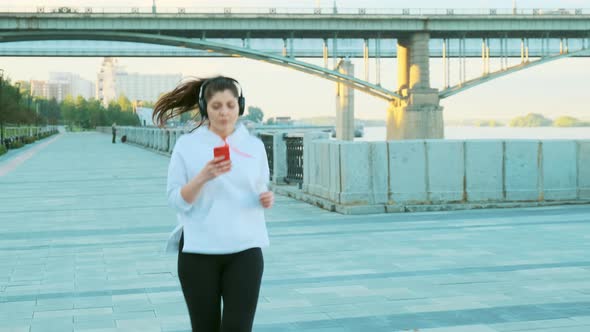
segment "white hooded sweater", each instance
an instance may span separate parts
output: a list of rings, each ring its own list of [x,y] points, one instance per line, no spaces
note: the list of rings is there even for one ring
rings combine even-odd
[[[230,147],[231,170],[207,182],[203,187],[194,202],[190,204],[184,200],[180,193],[182,187],[198,174],[210,160],[214,159],[213,148],[226,144],[223,139],[203,125],[192,133],[182,135],[175,144],[168,169],[167,188],[168,205],[176,210],[178,225],[171,234],[167,246],[166,252],[178,252],[178,243],[182,232],[184,232],[184,243],[182,252],[212,254],[234,253],[255,247],[268,247],[269,242],[264,213],[264,209],[259,200],[259,195],[268,190],[269,170],[265,148],[261,140],[251,135],[242,124],[237,124],[235,130],[226,140]]]

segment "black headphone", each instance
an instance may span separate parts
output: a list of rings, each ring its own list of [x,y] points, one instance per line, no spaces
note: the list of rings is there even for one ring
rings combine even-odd
[[[222,78],[230,80],[234,82],[239,89],[240,93],[238,99],[239,112],[239,116],[243,115],[245,107],[245,99],[243,96],[243,92],[241,87],[238,81],[232,78],[221,76],[209,79],[208,79],[201,85],[198,97],[198,104],[200,113],[202,118],[208,117],[207,110],[207,103],[204,97],[204,92],[207,86],[210,81]]]

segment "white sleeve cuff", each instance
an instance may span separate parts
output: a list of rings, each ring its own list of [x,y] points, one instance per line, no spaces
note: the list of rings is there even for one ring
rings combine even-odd
[[[174,192],[174,202],[177,208],[184,212],[186,212],[192,208],[193,204],[191,204],[185,201],[181,194],[181,191],[182,187],[178,187]]]

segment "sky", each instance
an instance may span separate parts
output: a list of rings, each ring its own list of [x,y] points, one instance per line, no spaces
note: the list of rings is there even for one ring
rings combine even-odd
[[[568,115],[590,120],[590,106],[586,97],[590,74],[590,58],[576,58],[556,61],[512,74],[479,86],[443,100],[445,119],[486,118],[506,119],[532,112],[542,113],[549,117]],[[249,59],[201,58],[120,58],[119,62],[130,72],[153,73],[181,73],[186,76],[204,77],[219,74],[236,77],[243,87],[247,105],[261,107],[266,116],[290,116],[294,118],[335,115],[335,83],[290,69]],[[79,73],[84,78],[95,80],[102,58],[45,58],[1,57],[0,66],[14,80],[47,79],[50,72],[66,71]],[[224,0],[209,1],[199,0],[158,0],[157,6],[176,7],[288,7],[306,8],[315,7],[319,1],[257,0],[246,1]],[[115,7],[120,7],[121,0],[56,0],[52,1],[28,0],[0,0],[0,10],[42,6]],[[387,102],[357,91],[355,95],[355,117],[367,119],[385,119]],[[590,0],[521,0],[516,2],[518,8],[590,8]],[[512,8],[513,0],[488,1],[479,0],[446,0],[443,8]],[[382,59],[381,83],[386,87],[394,89],[397,76],[395,59]],[[407,8],[407,1],[364,0],[361,5],[366,8]],[[440,88],[443,73],[440,59],[431,59],[431,86]],[[413,0],[411,8],[441,8],[439,0]],[[468,60],[468,78],[478,76],[481,70],[481,60]],[[151,7],[152,0],[126,0],[123,8],[136,7]],[[355,73],[360,79],[364,77],[363,59],[354,59]],[[343,8],[358,8],[360,1],[338,0],[337,6]],[[334,1],[319,0],[320,6],[331,7]],[[319,65],[323,65],[323,59],[304,60]],[[492,69],[499,67],[499,61],[492,60]],[[375,66],[371,61],[372,79]]]

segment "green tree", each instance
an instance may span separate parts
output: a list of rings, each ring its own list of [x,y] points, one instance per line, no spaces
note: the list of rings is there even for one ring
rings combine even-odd
[[[62,110],[60,105],[54,100],[49,101],[45,99],[31,96],[29,85],[25,82],[17,82],[21,84],[11,84],[11,80],[5,77],[0,88],[0,131],[5,134],[3,128],[7,125],[38,125],[57,124],[61,117]],[[70,102],[66,107],[73,106]]]
[[[76,125],[78,120],[76,114],[76,108],[75,101],[71,95],[67,95],[64,99],[60,104],[61,116],[67,125],[73,126]]]
[[[137,114],[132,112],[123,112],[119,122],[116,123],[127,126],[139,126],[140,124],[140,120]]]
[[[39,125],[56,125],[61,118],[61,113],[60,106],[55,99],[47,100],[48,99],[36,98],[36,107],[39,112],[40,121],[39,119]]]
[[[22,121],[21,115],[19,114],[21,109],[24,109],[20,103],[21,96],[19,91],[17,87],[10,84],[10,79],[4,79],[2,85],[1,97],[0,102],[0,127],[4,127],[7,123],[21,123]]]
[[[119,125],[132,126],[136,126],[140,124],[139,116],[132,111],[133,109],[131,103],[126,106],[128,99],[124,98],[125,99],[119,98],[118,102],[113,101],[109,104],[107,108],[106,113],[107,124],[110,125],[115,122]],[[130,107],[128,111],[123,111],[121,104],[124,107]]]
[[[119,105],[122,112],[133,112],[133,105],[129,99],[123,94],[120,94],[118,100],[117,99],[117,104]]]
[[[154,108],[155,104],[155,102],[149,101],[141,101],[140,104],[141,107],[150,108]]]
[[[553,122],[551,119],[545,118],[542,114],[530,113],[523,117],[517,117],[511,120],[509,126],[512,127],[534,127],[547,126],[551,126]]]
[[[575,127],[590,126],[590,123],[581,121],[578,119],[573,117],[567,116],[562,116],[558,118],[553,122],[553,126],[560,127]]]
[[[261,108],[254,106],[249,106],[248,109],[248,114],[242,117],[244,118],[244,119],[252,121],[256,123],[261,123],[263,122],[264,114],[261,109]]]
[[[46,103],[47,108],[46,111],[46,117],[48,121],[48,124],[52,125],[56,125],[61,121],[59,120],[64,120],[60,109],[60,105],[55,98],[52,98],[51,100]]]
[[[102,106],[98,100],[90,98],[87,102],[87,108],[88,108],[90,128],[95,128],[98,126],[108,126],[106,115],[106,110]]]
[[[80,96],[77,96],[75,102],[75,108],[77,121],[82,128],[87,129],[91,128],[90,119],[90,113],[88,107],[88,103],[84,97]]]
[[[106,108],[107,121],[109,125],[113,123],[118,121],[119,114],[121,113],[121,108],[118,104],[113,101],[111,101],[108,105],[107,110]]]
[[[475,126],[482,127],[494,127],[503,126],[503,124],[498,121],[494,120],[479,120],[475,122]]]

